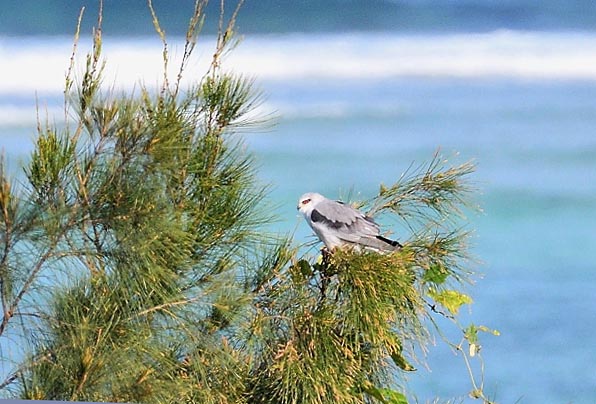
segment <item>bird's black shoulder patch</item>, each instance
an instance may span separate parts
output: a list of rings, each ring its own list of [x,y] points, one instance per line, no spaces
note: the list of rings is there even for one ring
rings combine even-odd
[[[324,223],[333,228],[334,228],[338,229],[344,225],[343,223],[330,220],[319,212],[318,210],[314,209],[313,210],[311,214],[311,221],[315,223],[320,222]]]

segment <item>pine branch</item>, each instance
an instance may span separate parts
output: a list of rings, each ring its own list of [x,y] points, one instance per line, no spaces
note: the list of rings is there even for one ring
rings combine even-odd
[[[393,213],[412,226],[411,221],[423,223],[429,221],[438,224],[446,220],[451,221],[463,215],[463,208],[469,206],[468,199],[472,189],[467,180],[467,176],[473,172],[475,168],[474,163],[468,162],[452,167],[445,167],[447,161],[437,153],[429,164],[421,167],[413,172],[406,171],[396,183],[390,187],[380,186],[379,195],[370,202],[370,208],[367,213],[371,217],[385,211]]]

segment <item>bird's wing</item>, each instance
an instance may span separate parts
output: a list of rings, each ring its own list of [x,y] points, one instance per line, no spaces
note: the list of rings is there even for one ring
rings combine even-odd
[[[380,232],[379,227],[373,220],[350,206],[337,201],[325,200],[316,205],[311,214],[311,221],[324,231],[333,233],[337,237],[348,242],[359,243],[362,237],[376,237]]]

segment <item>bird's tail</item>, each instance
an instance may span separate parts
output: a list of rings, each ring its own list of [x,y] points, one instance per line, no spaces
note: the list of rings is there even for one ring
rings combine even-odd
[[[400,250],[403,246],[398,242],[394,240],[389,239],[379,235],[374,237],[363,237],[359,240],[358,244],[362,245],[363,247],[379,251],[384,251],[388,252]]]
[[[389,239],[384,237],[380,235],[379,235],[375,237],[377,238],[377,239],[387,244],[392,247],[393,250],[397,250],[402,248],[403,246],[398,241]]]

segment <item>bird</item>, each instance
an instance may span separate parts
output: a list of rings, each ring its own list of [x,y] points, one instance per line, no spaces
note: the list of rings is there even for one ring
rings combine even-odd
[[[338,247],[350,246],[358,249],[362,248],[379,252],[386,252],[397,251],[403,247],[399,242],[387,238],[381,235],[379,225],[370,217],[349,205],[339,201],[331,200],[318,193],[310,192],[300,196],[297,208],[304,216],[307,222],[318,237],[331,252]]]

